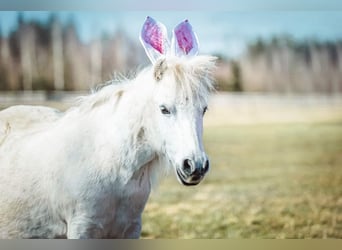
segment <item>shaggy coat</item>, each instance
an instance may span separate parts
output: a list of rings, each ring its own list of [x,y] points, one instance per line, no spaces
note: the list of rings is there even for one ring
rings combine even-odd
[[[0,238],[136,238],[140,236],[141,226],[141,216],[150,193],[153,182],[169,167],[175,168],[183,157],[182,152],[189,152],[195,157],[204,157],[202,141],[202,110],[206,105],[208,93],[212,89],[211,72],[214,66],[214,58],[204,56],[197,56],[192,58],[167,58],[144,70],[134,79],[111,84],[88,96],[80,98],[77,104],[64,113],[48,107],[16,106],[0,111]],[[159,107],[161,101],[167,101],[167,105],[173,105],[175,116],[162,116]],[[162,130],[171,119],[174,127]],[[189,138],[184,142],[182,138]],[[181,125],[186,123],[189,127]]]

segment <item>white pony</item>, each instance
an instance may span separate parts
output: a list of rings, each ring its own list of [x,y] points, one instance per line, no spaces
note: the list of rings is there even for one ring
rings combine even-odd
[[[141,230],[141,215],[150,193],[152,182],[169,166],[173,168],[178,179],[183,185],[195,185],[200,182],[209,169],[209,162],[202,145],[202,117],[206,110],[208,94],[212,88],[211,73],[215,63],[213,57],[197,56],[198,45],[197,38],[187,20],[174,28],[174,34],[170,47],[167,38],[166,28],[148,16],[141,33],[141,40],[153,65],[139,73],[135,79],[127,80],[120,84],[112,84],[104,87],[95,93],[80,99],[78,104],[64,113],[46,107],[14,106],[0,113],[0,238],[139,238]]]

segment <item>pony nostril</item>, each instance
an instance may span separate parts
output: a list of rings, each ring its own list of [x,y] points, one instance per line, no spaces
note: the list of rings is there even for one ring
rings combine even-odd
[[[205,163],[204,168],[204,172],[207,172],[209,169],[209,160],[206,160]]]
[[[188,174],[189,176],[192,172],[192,167],[191,160],[187,159],[185,161],[184,159],[183,165],[183,169],[184,173]]]

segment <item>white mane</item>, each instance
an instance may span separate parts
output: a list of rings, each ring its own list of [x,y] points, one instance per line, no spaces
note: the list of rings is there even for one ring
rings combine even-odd
[[[210,92],[214,89],[212,73],[215,68],[215,62],[216,58],[211,56],[197,56],[192,58],[182,57],[173,57],[165,59],[167,66],[165,70],[170,72],[174,77],[176,81],[174,86],[179,94],[179,95],[192,100],[198,98],[207,98]],[[79,97],[77,101],[77,105],[81,110],[85,109],[86,110],[92,109],[101,104],[118,99],[129,90],[132,85],[137,85],[146,84],[141,81],[155,81],[152,77],[153,66],[144,69],[133,79],[121,77],[114,79],[97,89],[91,94],[87,96]],[[135,87],[131,89],[134,91]]]

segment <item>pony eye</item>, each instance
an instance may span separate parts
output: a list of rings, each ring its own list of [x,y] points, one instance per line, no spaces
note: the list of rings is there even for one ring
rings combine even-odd
[[[207,107],[204,107],[203,112],[203,116],[205,114],[208,109]]]
[[[169,110],[170,109],[168,109],[163,105],[161,105],[160,108],[161,113],[165,115],[167,115],[171,113]]]

